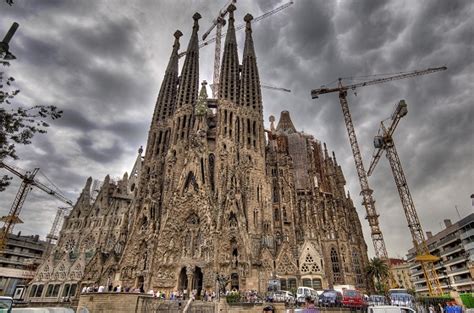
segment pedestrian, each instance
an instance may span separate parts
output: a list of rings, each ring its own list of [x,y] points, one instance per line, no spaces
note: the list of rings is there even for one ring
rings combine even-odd
[[[307,296],[305,299],[305,308],[303,312],[308,313],[319,313],[315,306],[314,301],[310,296]]]
[[[430,305],[429,308],[429,313],[435,313],[435,310],[433,305]]]

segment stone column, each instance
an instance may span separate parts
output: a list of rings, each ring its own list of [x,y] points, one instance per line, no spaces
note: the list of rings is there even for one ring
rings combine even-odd
[[[190,266],[189,265],[186,269],[187,281],[187,288],[189,297],[191,297],[191,292],[193,287],[194,269]]]

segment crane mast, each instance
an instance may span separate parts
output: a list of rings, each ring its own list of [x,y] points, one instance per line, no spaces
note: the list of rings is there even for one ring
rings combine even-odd
[[[361,188],[361,194],[363,199],[362,203],[366,209],[367,216],[366,217],[369,223],[371,230],[371,237],[373,242],[375,255],[379,258],[386,260],[388,256],[382,232],[379,225],[378,218],[379,216],[376,211],[375,202],[372,195],[373,191],[369,185],[367,175],[365,171],[361,154],[356,135],[355,130],[347,101],[347,91],[342,89],[339,93],[339,98],[349,139],[352,151]]]
[[[434,263],[440,258],[431,255],[425,239],[424,234],[408,185],[392,136],[401,118],[407,115],[407,106],[404,100],[401,100],[392,116],[392,123],[387,129],[382,121],[380,126],[381,135],[377,135],[374,139],[375,150],[368,173],[369,177],[377,164],[383,151],[386,151],[386,156],[390,164],[395,182],[410,231],[417,255],[415,259],[420,262],[430,295],[438,295],[443,294],[437,273],[434,267]]]
[[[8,234],[12,232],[14,225],[22,222],[19,216],[25,200],[29,192],[32,188],[34,186],[58,199],[59,200],[71,206],[73,203],[61,194],[51,189],[37,180],[36,181],[35,177],[39,170],[39,168],[35,168],[32,172],[27,172],[23,174],[11,166],[0,161],[0,168],[5,168],[13,174],[22,179],[22,183],[13,203],[8,215],[1,218],[1,221],[5,223],[0,232],[0,253],[5,248],[8,240]]]
[[[347,91],[362,87],[418,76],[444,70],[446,70],[446,67],[441,67],[437,68],[430,68],[425,70],[402,73],[388,77],[376,79],[350,85],[342,85],[342,79],[339,79],[338,87],[332,88],[323,87],[311,90],[311,95],[313,99],[318,97],[322,94],[337,92],[339,93],[339,98],[353,154],[357,172],[361,188],[361,194],[363,198],[363,204],[366,210],[367,217],[371,230],[371,236],[374,248],[375,255],[380,259],[388,260],[388,256],[382,232],[379,225],[377,212],[375,206],[375,202],[372,195],[372,190],[369,185],[366,171],[365,171],[352,119],[347,101]]]
[[[69,209],[70,208],[64,207],[59,207],[56,213],[56,215],[49,233],[46,235],[46,239],[47,245],[46,250],[43,254],[45,258],[49,255],[50,251],[51,251],[52,245],[56,244],[57,241],[59,237],[59,230],[61,229],[64,219],[64,218],[67,213]]]
[[[31,184],[35,176],[39,170],[39,168],[35,168],[32,172],[27,172],[22,178],[22,182],[14,200],[11,207],[8,215],[1,218],[1,220],[4,224],[0,234],[0,252],[4,250],[6,246],[8,240],[8,236],[13,230],[15,224],[23,223],[19,217],[24,202],[29,192],[32,188]]]

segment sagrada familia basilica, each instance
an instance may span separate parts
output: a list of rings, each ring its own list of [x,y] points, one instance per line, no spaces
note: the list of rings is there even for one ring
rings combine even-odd
[[[117,286],[159,290],[167,292],[175,290],[216,290],[216,275],[229,277],[228,289],[266,291],[269,280],[279,280],[282,289],[290,290],[299,286],[308,286],[320,290],[338,284],[351,284],[364,291],[369,286],[363,271],[368,262],[366,244],[363,238],[360,220],[349,194],[345,189],[345,178],[334,154],[329,153],[326,146],[312,136],[297,130],[288,111],[282,111],[278,123],[272,115],[268,129],[264,127],[261,87],[251,27],[252,15],[246,14],[245,42],[241,61],[239,57],[234,24],[234,6],[230,6],[217,99],[208,97],[206,84],[199,79],[198,12],[193,17],[194,23],[183,66],[179,73],[178,65],[181,31],[175,31],[173,48],[158,96],[149,131],[145,154],[140,150],[130,175],[126,174],[118,181],[105,178],[96,196],[92,196],[92,178],[88,180],[71,212],[64,222],[57,245],[39,268],[27,292],[28,302],[58,301],[63,297],[75,297],[83,287],[92,285]]]

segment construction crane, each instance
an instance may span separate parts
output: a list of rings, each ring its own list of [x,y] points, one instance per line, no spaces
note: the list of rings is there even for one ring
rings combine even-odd
[[[311,90],[311,95],[313,99],[319,97],[319,95],[337,92],[339,93],[339,98],[352,151],[361,188],[361,194],[363,198],[363,204],[366,210],[367,215],[366,217],[369,223],[371,230],[371,236],[376,257],[388,261],[388,255],[382,233],[379,225],[377,212],[375,208],[375,202],[372,195],[373,190],[369,186],[366,170],[365,171],[352,119],[347,101],[347,91],[356,89],[360,87],[364,87],[401,79],[409,78],[445,70],[448,68],[441,67],[437,68],[431,68],[424,70],[401,73],[392,76],[370,80],[350,85],[343,85],[340,77],[338,86],[334,88],[328,88],[323,86],[318,89]]]
[[[274,90],[285,92],[291,93],[291,90],[286,88],[278,87],[273,86],[264,84],[260,84],[260,87],[265,89]],[[210,88],[214,90],[213,85],[212,83]]]
[[[49,256],[52,246],[56,244],[56,243],[59,238],[59,232],[62,226],[64,219],[64,218],[69,211],[71,207],[59,207],[56,213],[56,215],[49,233],[46,236],[46,241],[47,243],[46,250],[43,254],[46,259]]]
[[[214,66],[213,77],[213,86],[216,88],[212,88],[213,97],[217,99],[218,90],[217,86],[219,85],[220,79],[220,65],[221,47],[222,29],[225,24],[225,17],[228,13],[228,9],[230,5],[236,3],[236,0],[230,0],[219,12],[217,17],[213,21],[213,23],[207,32],[206,31],[202,37],[203,42],[215,27],[216,29],[216,37]]]
[[[284,88],[280,87],[270,86],[271,85],[260,84],[260,87],[263,88],[272,90],[276,90],[286,92],[291,93],[291,90],[289,89]]]
[[[22,179],[22,182],[19,190],[14,200],[8,215],[1,218],[0,221],[4,222],[4,225],[1,230],[0,235],[0,253],[6,247],[8,236],[12,231],[15,224],[22,223],[21,219],[19,217],[24,202],[29,192],[33,186],[36,187],[63,202],[71,206],[73,205],[72,201],[66,198],[60,193],[51,189],[37,180],[36,181],[35,177],[39,170],[39,168],[35,168],[32,172],[28,171],[24,174],[13,167],[0,161],[0,168],[4,168],[12,173]]]
[[[386,156],[389,161],[403,208],[406,217],[417,255],[415,260],[420,262],[430,295],[438,295],[442,294],[442,290],[438,276],[433,264],[440,259],[436,256],[430,254],[418,216],[404,173],[395,145],[392,135],[399,123],[400,119],[408,113],[406,101],[401,100],[395,110],[391,117],[391,125],[387,128],[382,120],[377,136],[374,139],[374,143],[375,149],[371,163],[368,170],[367,175],[370,176],[378,163],[383,152],[386,151]]]
[[[222,29],[225,24],[225,17],[228,12],[228,7],[236,2],[236,0],[230,0],[219,12],[217,16],[214,20],[210,28],[203,34],[202,38],[203,42],[198,46],[201,48],[214,42],[215,42],[214,62],[213,77],[213,83],[211,87],[213,95],[213,99],[218,97],[218,87],[220,80],[220,69],[221,47],[221,40],[227,33],[222,34]],[[253,23],[257,22],[263,19],[281,11],[293,4],[295,2],[291,1],[284,4],[253,19]],[[214,28],[216,28],[216,35],[206,41],[205,41]],[[237,31],[245,28],[245,24],[235,27],[235,31]],[[181,57],[183,56],[188,52],[184,51],[177,56]],[[280,90],[285,88],[274,87],[276,88],[268,88],[271,89]]]

